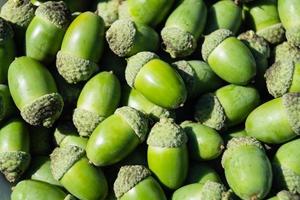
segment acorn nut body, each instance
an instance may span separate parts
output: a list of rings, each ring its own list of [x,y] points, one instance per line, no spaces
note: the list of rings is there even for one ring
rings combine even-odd
[[[186,183],[191,184],[195,183],[204,184],[208,181],[217,182],[217,183],[221,183],[221,181],[220,177],[216,171],[211,167],[207,164],[203,162],[199,162],[201,163],[191,163],[189,166],[188,174],[187,178]]]

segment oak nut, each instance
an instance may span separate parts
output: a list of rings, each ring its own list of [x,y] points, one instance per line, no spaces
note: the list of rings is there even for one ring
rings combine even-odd
[[[221,183],[221,179],[217,172],[210,166],[204,162],[200,162],[198,163],[192,162],[189,166],[188,174],[187,178],[186,183],[191,184],[195,183],[204,184],[208,181],[217,182],[217,183]]]

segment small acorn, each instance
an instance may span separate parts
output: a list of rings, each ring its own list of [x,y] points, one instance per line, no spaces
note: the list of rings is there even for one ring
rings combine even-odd
[[[61,46],[62,41],[66,30],[69,24],[71,19],[71,15],[68,9],[66,4],[62,1],[57,2],[53,1],[49,1],[40,5],[35,12],[35,16],[30,23],[27,29],[26,34],[26,55],[39,61],[46,63],[50,63],[54,60],[57,53]]]
[[[121,4],[123,0],[98,0],[97,7],[97,13],[104,21],[106,29],[107,28],[109,28],[119,17],[118,13],[119,7]]]
[[[120,57],[128,57],[140,52],[145,51],[151,51],[155,52],[158,48],[159,41],[159,37],[155,30],[148,26],[143,24],[136,23],[128,19],[119,19],[113,23],[106,33],[106,39],[108,43],[110,48],[114,53]]]
[[[201,191],[203,187],[204,184],[194,183],[193,184],[189,184],[179,188],[180,189],[175,190],[175,191],[172,196],[172,200],[186,200],[201,199]]]
[[[248,136],[251,136],[265,143],[274,144],[278,144],[286,142],[296,137],[300,132],[300,123],[298,115],[299,111],[300,99],[300,93],[287,93],[281,97],[269,101],[261,105],[251,112],[247,118],[245,128]]]
[[[76,197],[80,199],[97,199],[102,200],[106,197],[108,190],[107,182],[103,172],[99,169],[90,164],[88,159],[86,158],[84,149],[79,147],[70,145],[71,146],[60,147],[55,149],[50,156],[51,160],[51,170],[54,178],[60,182],[66,190]]]
[[[241,25],[242,21],[242,11],[241,7],[237,5],[236,1],[228,0],[224,0],[222,1],[218,1],[211,6],[208,11],[207,23],[205,31],[206,34],[209,34],[219,29],[227,29],[233,32],[233,33],[237,33]]]
[[[61,95],[57,93],[56,85],[54,80],[47,68],[42,65],[37,61],[31,58],[27,57],[20,57],[15,59],[9,68],[8,75],[8,81],[11,95],[16,105],[21,112],[23,119],[30,124],[35,126],[40,125],[47,127],[51,127],[55,121],[59,118],[64,104]]]
[[[221,179],[217,172],[214,169],[204,162],[196,163],[193,162],[189,164],[188,177],[187,175],[186,183],[189,184],[198,183],[203,185],[204,184],[208,181],[217,182],[217,183],[221,183]]]
[[[87,156],[92,163],[97,166],[105,166],[114,164],[120,161],[130,154],[138,145],[144,141],[148,132],[148,120],[145,115],[141,112],[135,109],[130,107],[124,106],[116,110],[114,114],[102,121],[93,132],[89,140],[86,148]]]
[[[165,200],[167,199],[162,189],[157,181],[151,176],[151,172],[145,167],[141,165],[129,165],[121,167],[118,176],[114,183],[114,191],[118,200],[142,200],[140,199],[147,200]]]
[[[141,52],[133,56],[128,59],[125,73],[125,77],[127,82],[130,87],[134,88],[142,94],[142,95],[155,104],[167,109],[174,109],[179,107],[183,105],[186,99],[187,94],[186,88],[184,82],[179,74],[167,63],[158,58],[156,54],[149,52]]]
[[[218,132],[211,128],[201,124],[189,121],[185,121],[180,125],[184,130],[187,135],[188,139],[188,148],[190,157],[195,160],[211,160],[217,158],[222,152],[224,148],[224,143],[222,138],[219,134]]]
[[[30,138],[30,151],[31,155],[35,155],[40,156],[44,155],[45,156],[50,154],[52,150],[53,146],[53,134],[52,130],[41,126],[31,126],[30,128],[29,126]]]
[[[284,144],[278,149],[276,153],[273,161],[274,177],[276,185],[278,188],[282,188],[287,189],[294,194],[299,194],[300,192],[300,168],[299,155],[300,157],[299,151],[300,139],[297,139],[290,142]]]
[[[148,137],[147,142],[148,146],[147,155],[148,164],[149,168],[158,179],[163,186],[169,189],[173,190],[178,188],[182,186],[187,176],[188,170],[188,160],[187,137],[185,132],[179,125],[175,124],[174,119],[163,118],[153,126]]]
[[[241,85],[246,85],[256,74],[256,64],[255,59],[252,54],[248,47],[242,42],[235,37],[234,37],[232,32],[226,29],[220,29],[209,34],[211,35],[206,36],[204,42],[202,46],[202,56],[205,61],[207,61],[210,66],[215,73],[224,80],[230,83]],[[232,49],[236,49],[233,52]]]
[[[269,200],[300,200],[300,196],[298,195],[292,194],[291,192],[283,190],[283,191],[278,192],[276,196],[273,197],[268,199]]]
[[[4,175],[9,182],[14,182],[18,181],[21,176],[25,171],[28,167],[30,162],[31,157],[29,153],[29,134],[25,122],[20,119],[15,118],[8,121],[1,127],[0,132],[0,170]]]
[[[269,192],[271,188],[272,184],[272,168],[269,160],[265,152],[263,147],[256,139],[249,137],[237,137],[239,138],[234,138],[228,142],[226,151],[224,153],[222,159],[222,165],[225,171],[226,179],[230,187],[236,195],[242,199],[264,199]]]
[[[300,50],[299,48],[292,45],[288,42],[284,42],[281,44],[277,45],[274,49],[274,58],[275,62],[282,60],[291,60],[296,62],[296,61],[300,60]]]
[[[99,123],[109,116],[114,113],[117,108],[119,104],[121,93],[121,88],[120,83],[116,76],[112,73],[108,72],[101,72],[93,77],[86,83],[81,92],[77,101],[77,106],[74,111],[73,118],[73,122],[77,129],[80,135],[86,137],[90,136]]]
[[[204,95],[200,97],[196,103],[196,107],[194,116],[195,120],[204,124],[205,125],[215,129],[220,130],[237,125],[244,121],[247,118],[248,114],[258,106],[260,102],[260,97],[258,92],[255,88],[248,86],[240,86],[231,84],[220,88],[214,93],[209,93]]]
[[[246,19],[249,23],[252,29],[256,30],[256,34],[262,37],[267,41],[272,44],[277,44],[282,42],[285,38],[285,31],[281,22],[279,16],[277,8],[277,1],[275,0],[260,0],[258,1],[254,1],[245,5],[246,17]]]
[[[1,84],[0,85],[0,103],[1,101],[0,108],[0,122],[6,119],[15,113],[15,106],[12,99],[8,86]]]

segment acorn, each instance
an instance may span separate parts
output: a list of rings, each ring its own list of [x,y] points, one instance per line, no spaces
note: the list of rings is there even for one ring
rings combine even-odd
[[[145,167],[141,165],[129,165],[121,167],[118,176],[114,183],[114,191],[117,199],[122,200],[142,200],[140,199],[147,200],[165,200],[167,199],[161,187],[157,181],[151,176],[151,172]]]
[[[129,0],[125,1],[123,0],[120,7],[119,8],[119,18],[121,19],[128,18],[139,24],[143,24],[154,27],[161,23],[169,13],[169,12],[172,7],[174,0],[151,0],[145,1],[133,0]]]
[[[299,194],[300,192],[300,186],[299,182],[300,178],[300,164],[299,159],[298,159],[300,155],[298,150],[299,148],[300,143],[300,139],[296,139],[296,140],[291,141],[282,145],[277,151],[274,157],[273,164],[274,173],[275,185],[276,187],[281,188],[288,189],[291,193],[295,194]]]
[[[220,88],[213,93],[209,93],[204,95],[200,97],[196,103],[195,108],[195,112],[194,116],[195,120],[202,123],[207,126],[215,129],[220,130],[232,127],[241,123],[246,119],[250,112],[258,106],[260,102],[260,97],[258,92],[255,88],[248,86],[240,86],[232,84]]]
[[[224,148],[224,143],[222,138],[219,134],[218,132],[211,128],[201,124],[189,121],[184,121],[180,126],[182,127],[187,135],[188,139],[188,148],[190,157],[194,160],[212,160],[218,157],[222,152]]]
[[[104,23],[101,17],[91,12],[85,12],[78,15],[73,21],[68,28],[62,42],[61,48],[57,55],[56,66],[60,75],[70,84],[74,84],[79,82],[88,80],[98,69],[98,65],[97,64],[101,57],[102,56],[104,39]]]
[[[276,196],[273,197],[268,199],[269,200],[299,200],[300,198],[300,196],[299,195],[295,195],[288,191],[284,190],[279,192],[278,192]]]
[[[12,28],[9,22],[5,21],[4,19],[0,17],[0,84],[5,84],[7,81],[7,74],[9,66],[14,59],[16,53],[15,44],[13,37],[14,37],[14,33]]]
[[[25,122],[17,118],[15,118],[8,121],[1,127],[0,132],[0,170],[4,175],[9,182],[14,182],[18,181],[29,165],[31,157],[29,153],[29,134]]]
[[[125,77],[127,82],[130,87],[134,88],[138,91],[145,97],[152,102],[157,105],[167,109],[174,109],[179,107],[183,105],[186,99],[187,95],[186,88],[184,82],[179,74],[167,63],[158,58],[156,54],[149,52],[141,52],[133,56],[128,59],[125,73]]]
[[[11,95],[16,105],[21,112],[23,119],[30,124],[35,126],[40,125],[47,127],[51,127],[55,121],[59,118],[64,104],[61,95],[57,93],[57,90],[55,82],[49,71],[41,64],[37,61],[31,58],[27,57],[20,57],[15,59],[9,68],[8,75],[8,81]]]
[[[173,190],[178,188],[182,186],[187,176],[188,170],[188,160],[187,135],[181,127],[175,123],[173,119],[163,118],[153,126],[148,137],[147,141],[148,147],[147,152],[147,156],[148,164],[149,168],[158,179],[163,186],[169,189]]]
[[[205,162],[202,162],[198,163],[190,163],[189,167],[188,174],[186,181],[187,184],[199,183],[199,184],[203,185],[207,182],[210,181],[218,183],[221,183],[221,181],[220,177],[216,171],[206,163]]]
[[[275,0],[261,0],[259,1],[254,1],[250,3],[245,5],[246,20],[248,21],[251,27],[256,33],[258,35],[262,37],[267,41],[272,44],[277,44],[282,42],[285,38],[285,31],[280,19],[279,14],[277,8],[277,1]]]
[[[207,13],[207,9],[205,3],[201,0],[185,0],[171,13],[166,22],[164,27],[161,31],[161,36],[165,47],[165,51],[169,53],[172,58],[185,57],[191,55],[195,50],[197,46],[197,41],[201,35],[204,29],[206,23]]]
[[[300,132],[299,120],[298,113],[300,112],[298,108],[300,104],[300,93],[287,93],[281,97],[271,100],[261,105],[251,112],[247,118],[245,126],[246,131],[248,136],[254,137],[260,141],[271,144],[277,144],[284,143],[296,137]]]
[[[128,57],[133,55],[142,51],[157,51],[159,42],[159,37],[155,30],[148,26],[143,24],[133,22],[129,19],[119,19],[113,23],[106,33],[106,39],[109,45],[109,47],[114,53],[120,57]]]
[[[120,83],[116,76],[112,73],[108,72],[101,72],[93,77],[86,83],[81,92],[77,101],[77,106],[74,111],[73,118],[73,122],[81,136],[90,136],[99,123],[109,116],[112,115],[117,108],[119,104],[121,93],[121,88]]]
[[[109,28],[119,17],[118,13],[119,7],[121,4],[123,0],[98,0],[97,7],[97,13],[104,21],[106,29],[107,28]]]
[[[270,191],[272,184],[272,168],[269,160],[265,152],[263,147],[256,139],[249,137],[237,137],[239,138],[234,138],[228,142],[226,151],[224,153],[222,159],[222,165],[225,171],[226,180],[230,187],[236,195],[242,199],[264,199]]]
[[[53,1],[49,1],[40,5],[35,12],[35,16],[30,23],[27,29],[26,34],[26,55],[39,61],[46,63],[50,63],[54,60],[57,53],[61,46],[64,35],[67,28],[71,20],[71,15],[68,9],[66,4],[62,1],[57,2]]]
[[[1,84],[0,85],[0,103],[1,101],[0,108],[0,122],[6,119],[14,114],[15,114],[16,109],[11,96],[8,86]]]
[[[291,60],[296,62],[296,61],[300,60],[300,50],[299,48],[292,45],[288,42],[283,42],[283,43],[278,45],[274,48],[273,55],[274,53],[274,58],[275,62],[282,60]]]
[[[218,1],[211,6],[208,11],[207,24],[205,30],[205,34],[209,34],[219,29],[227,29],[233,32],[233,33],[237,33],[241,25],[242,21],[242,8],[238,5],[237,5],[236,1],[228,0],[224,0],[222,1]]]
[[[202,46],[202,56],[204,60],[208,62],[214,72],[220,77],[224,80],[230,83],[241,85],[246,85],[256,74],[256,64],[255,59],[252,54],[248,47],[242,42],[233,36],[232,32],[226,29],[220,29],[209,34],[211,35],[206,36],[204,42]],[[230,50],[235,48],[235,51]]]
[[[29,126],[30,136],[30,152],[32,155],[36,155],[40,156],[44,155],[45,156],[50,154],[52,150],[53,144],[53,134],[52,130],[41,126],[31,126],[30,128]]]
[[[60,147],[55,149],[50,156],[51,160],[51,170],[54,178],[60,182],[66,190],[76,197],[80,199],[97,199],[102,200],[106,197],[108,189],[106,178],[101,170],[97,168],[90,164],[88,159],[86,158],[84,149],[79,147],[70,145],[71,146]]]
[[[86,149],[87,156],[92,163],[97,166],[105,166],[114,164],[120,161],[130,154],[137,146],[145,140],[148,132],[148,120],[145,115],[141,112],[135,109],[130,107],[124,106],[116,110],[114,114],[102,121],[93,132],[88,141]]]

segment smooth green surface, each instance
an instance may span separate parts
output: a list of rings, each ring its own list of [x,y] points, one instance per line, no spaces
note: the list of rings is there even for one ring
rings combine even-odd
[[[205,163],[204,162],[202,163],[192,163],[189,165],[190,167],[189,169],[187,178],[186,183],[190,184],[195,183],[204,184],[208,181],[217,182],[217,183],[221,183],[221,180],[219,176],[215,170]]]
[[[149,62],[143,66],[137,75],[135,80],[134,87],[140,92],[148,99],[154,103],[162,107],[166,108],[173,109],[178,107],[185,102],[187,93],[184,82],[180,76],[170,65],[165,62],[158,59],[154,59]]]
[[[216,74],[224,80],[230,83],[241,85],[245,85],[255,76],[256,72],[256,63],[254,58],[251,52],[246,45],[234,37],[229,37],[216,47],[211,53],[208,58],[208,62],[211,67]]]
[[[192,184],[184,186],[175,191],[172,196],[172,200],[197,200],[201,199],[201,195],[200,195],[203,185],[198,183],[194,183],[196,184]]]
[[[299,27],[300,25],[300,4],[298,0],[278,0],[277,5],[280,18],[281,21],[285,29],[289,29],[294,27],[297,26]]]
[[[186,145],[179,148],[165,148],[150,146],[148,146],[147,155],[148,164],[149,168],[164,187],[173,190],[178,188],[182,186],[187,176],[188,170],[188,153]]]
[[[6,83],[7,81],[7,74],[9,66],[14,59],[16,54],[14,39],[10,38],[8,40],[3,42],[4,43],[0,43],[0,84]]]
[[[87,145],[88,139],[88,138],[81,137],[78,135],[69,135],[65,137],[60,144],[60,147],[63,147],[71,145],[77,146],[83,149],[85,149]]]
[[[295,63],[294,66],[294,68],[295,66],[293,75],[292,79],[292,82],[290,87],[288,91],[289,92],[300,92],[300,63],[298,62],[299,63]]]

